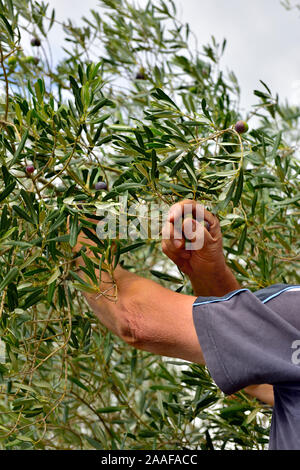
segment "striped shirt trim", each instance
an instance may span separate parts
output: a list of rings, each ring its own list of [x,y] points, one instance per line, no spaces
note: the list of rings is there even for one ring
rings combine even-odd
[[[300,286],[296,285],[292,285],[282,288],[282,285],[278,285],[278,291],[264,298],[263,294],[267,295],[267,291],[269,290],[273,291],[277,285],[274,285],[253,293],[260,300],[264,304],[283,293],[287,291],[300,291]],[[209,304],[219,302],[227,301],[236,295],[242,292],[248,292],[252,293],[249,289],[245,288],[234,291],[225,296],[218,298],[219,297],[211,298],[206,298],[208,299],[197,302],[197,300],[195,301],[194,306]]]

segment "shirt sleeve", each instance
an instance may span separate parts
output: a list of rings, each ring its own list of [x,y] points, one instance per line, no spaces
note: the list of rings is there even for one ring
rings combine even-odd
[[[300,340],[300,313],[299,308],[300,292],[288,293],[287,289],[283,290],[279,300],[278,293],[269,299],[258,296],[246,289],[241,289],[221,298],[208,298],[198,297],[193,306],[193,314],[194,324],[207,366],[216,384],[227,394],[231,394],[249,385],[266,383],[273,384],[294,381],[300,381],[300,365],[293,361],[293,357],[295,341]],[[297,310],[298,315],[289,315]]]

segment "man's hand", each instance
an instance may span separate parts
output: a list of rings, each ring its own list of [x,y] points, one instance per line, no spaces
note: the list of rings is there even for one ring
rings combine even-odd
[[[168,219],[163,229],[163,238],[162,247],[163,251],[178,267],[183,272],[188,275],[193,286],[195,295],[210,296],[221,296],[240,287],[235,278],[226,264],[223,252],[222,241],[222,235],[218,218],[205,209],[195,201],[189,200],[185,200],[172,206],[169,212]],[[192,250],[186,250],[186,239],[188,236],[189,242],[194,242],[197,240],[203,240],[203,246],[198,249]],[[191,212],[194,218],[188,218],[182,219],[186,212]],[[197,220],[197,213],[203,214],[205,220]],[[178,231],[178,222],[182,221],[182,230]]]
[[[99,289],[101,293],[94,294],[85,292],[84,295],[91,308],[102,323],[111,331],[135,348],[170,357],[179,358],[204,365],[204,359],[197,335],[194,327],[192,309],[195,297],[179,294],[163,287],[151,280],[143,278],[122,268],[119,264],[112,273],[102,271],[99,281]],[[90,259],[94,260],[94,253],[88,248],[96,244],[88,239],[82,232],[78,238],[77,244],[73,249],[77,254],[83,246],[87,247],[86,254]],[[85,274],[80,268],[84,266],[84,260],[80,257],[76,257],[76,266],[80,270],[76,273],[85,280]],[[95,274],[100,275],[97,269]]]
[[[99,287],[102,293],[117,289],[117,296],[112,300],[107,295],[84,293],[86,300],[102,324],[133,347],[161,355],[178,358],[204,365],[205,361],[193,322],[192,309],[195,297],[180,294],[164,288],[155,282],[140,277],[117,266],[112,276],[108,272],[103,272],[99,281]],[[250,386],[245,391],[263,401],[272,405],[273,395],[272,386]],[[87,247],[86,255],[93,259],[94,255],[88,247],[96,245],[81,232],[77,244],[74,248],[74,252],[79,252],[83,245]],[[219,225],[217,219],[206,211],[205,218],[210,224],[210,237],[219,240],[218,236],[213,236],[218,234]],[[200,257],[192,259],[200,261],[203,267],[207,266],[205,256],[201,256],[199,251]],[[84,263],[81,257],[76,257],[76,264],[79,269]],[[78,271],[79,275],[85,278],[84,272]],[[169,222],[174,221],[172,213]],[[195,260],[197,272],[199,266]],[[191,259],[182,257],[187,261]],[[208,238],[208,243],[213,246]],[[211,292],[215,289],[211,286]]]
[[[202,207],[195,201],[189,200],[185,200],[172,206],[169,212],[167,221],[162,232],[163,238],[162,247],[163,251],[183,272],[189,276],[195,276],[203,274],[203,268],[208,269],[215,269],[216,265],[223,267],[225,263],[222,247],[222,236],[218,219],[212,214],[204,209],[203,213],[205,221],[209,223],[209,231],[201,221],[196,219],[196,209]],[[191,234],[188,241],[195,242],[192,232],[197,235],[199,239],[203,238],[203,248],[198,250],[186,250],[186,240],[183,234]],[[189,207],[193,214],[193,218],[187,218],[183,220],[182,234],[176,229],[176,223],[181,221],[184,214],[184,209],[189,210]],[[170,232],[170,238],[164,238]]]

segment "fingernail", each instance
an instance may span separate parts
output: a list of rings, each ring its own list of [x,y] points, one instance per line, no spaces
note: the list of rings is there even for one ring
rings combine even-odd
[[[181,240],[175,240],[174,243],[175,248],[180,248],[182,244]]]

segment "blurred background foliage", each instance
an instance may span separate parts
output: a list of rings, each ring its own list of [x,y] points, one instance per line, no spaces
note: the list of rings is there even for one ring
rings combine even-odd
[[[213,37],[210,44],[199,46],[188,26],[177,19],[175,4],[170,0],[152,0],[143,9],[127,0],[102,0],[78,27],[69,19],[60,25],[66,36],[65,58],[52,66],[51,47],[46,35],[56,22],[55,13],[46,3],[23,0],[0,0],[0,166],[0,448],[7,449],[262,449],[267,445],[271,410],[242,392],[233,397],[226,397],[218,390],[204,367],[159,357],[132,349],[102,327],[87,306],[80,290],[97,290],[94,265],[86,259],[86,283],[79,280],[74,267],[72,249],[81,230],[92,240],[91,224],[85,217],[104,207],[117,214],[119,195],[125,196],[129,208],[136,203],[162,202],[168,206],[183,198],[194,198],[219,215],[224,235],[224,247],[227,260],[243,286],[258,289],[273,283],[299,283],[299,126],[300,108],[282,104],[263,81],[255,92],[258,104],[245,115],[241,115],[239,104],[240,90],[234,72],[224,74],[219,63],[227,41],[219,45]],[[116,242],[118,259],[126,268],[152,278],[172,289],[191,295],[191,286],[162,254],[159,239],[124,239],[119,235]],[[111,266],[111,240],[101,240],[93,250]],[[233,128],[238,119],[248,120],[250,131],[241,137]],[[24,50],[22,38],[29,34],[32,40],[31,50]],[[107,191],[96,191],[95,182],[106,182]],[[70,235],[67,230],[68,216],[70,220]]]
[[[300,9],[300,5],[298,1],[296,0],[281,0],[281,4],[288,10],[298,9],[298,10]]]

